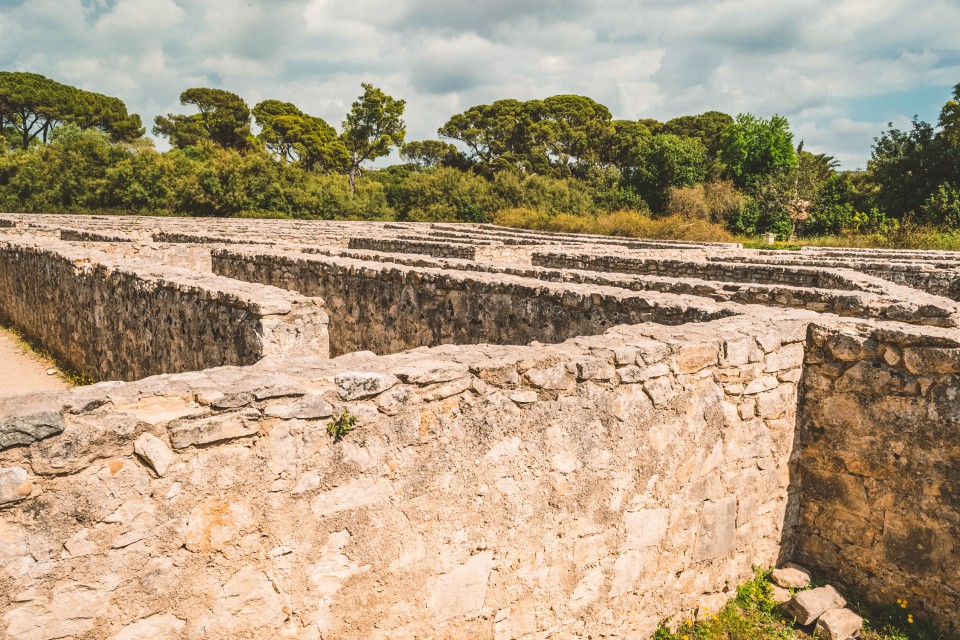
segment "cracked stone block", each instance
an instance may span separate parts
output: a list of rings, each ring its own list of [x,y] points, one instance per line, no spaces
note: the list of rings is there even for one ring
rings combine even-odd
[[[847,601],[830,585],[797,593],[785,606],[786,611],[795,618],[799,625],[804,626],[812,624],[825,612],[831,609],[846,607]]]

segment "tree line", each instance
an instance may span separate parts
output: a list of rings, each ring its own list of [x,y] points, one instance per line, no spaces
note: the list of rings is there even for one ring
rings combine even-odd
[[[270,98],[250,107],[240,96],[219,88],[189,88],[179,96],[189,113],[157,116],[151,131],[170,142],[170,152],[155,152],[138,115],[129,113],[121,100],[71,87],[31,73],[0,72],[0,207],[10,210],[81,212],[87,211],[220,216],[248,215],[335,218],[490,222],[498,211],[520,208],[538,216],[592,216],[626,209],[648,217],[677,216],[711,222],[736,234],[821,235],[848,233],[887,233],[903,224],[920,224],[960,230],[960,83],[934,125],[915,119],[907,132],[891,126],[876,138],[866,171],[840,171],[833,156],[810,153],[795,138],[785,117],[709,112],[661,121],[614,119],[608,108],[585,96],[563,95],[528,101],[506,99],[475,106],[451,117],[437,130],[437,139],[406,141],[405,103],[366,83],[338,129],[292,103]],[[402,163],[374,170],[368,164],[397,150]]]

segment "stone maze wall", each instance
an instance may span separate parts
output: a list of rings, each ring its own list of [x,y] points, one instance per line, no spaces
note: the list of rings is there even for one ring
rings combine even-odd
[[[219,251],[213,253],[213,271],[227,277],[289,289],[324,299],[330,319],[330,343],[333,356],[363,349],[385,354],[422,346],[442,344],[526,344],[533,341],[553,343],[581,335],[596,334],[616,325],[649,322],[677,324],[710,320],[734,313],[709,301],[628,292],[618,288],[551,284],[503,274],[484,274],[380,264],[351,259],[313,255],[287,256],[283,252]]]
[[[159,373],[201,370],[212,366],[252,364],[267,356],[329,354],[326,313],[320,301],[272,287],[244,283],[167,266],[157,273],[154,264],[135,260],[115,261],[111,256],[60,243],[31,244],[9,241],[0,243],[0,313],[34,338],[71,367],[99,380],[134,380]]]
[[[842,577],[868,593],[886,592],[924,603],[957,628],[960,615],[960,439],[960,336],[957,332],[920,333],[903,328],[835,327],[811,326],[807,349],[799,425],[802,476],[800,526],[797,537],[799,560]]]
[[[960,340],[957,305],[947,297],[892,282],[855,266],[870,254],[805,251],[783,256],[732,245],[655,242],[510,230],[492,226],[0,215],[0,312],[73,365],[102,379],[128,379],[69,390],[0,397],[0,594],[0,636],[20,640],[64,638],[528,638],[649,637],[662,619],[719,609],[756,566],[798,560],[871,597],[897,592],[953,634],[960,628],[957,479],[960,475]],[[335,440],[326,429],[345,410],[356,428]],[[950,256],[897,253],[896,260],[944,263]]]

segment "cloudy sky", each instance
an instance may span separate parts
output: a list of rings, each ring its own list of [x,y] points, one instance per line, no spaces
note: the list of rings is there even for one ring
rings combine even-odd
[[[0,69],[37,72],[69,84],[120,97],[148,123],[159,113],[182,111],[176,98],[185,87],[214,86],[237,92],[251,104],[269,97],[289,101],[337,126],[366,81],[407,100],[408,139],[436,138],[436,129],[453,113],[501,98],[527,99],[565,93],[585,94],[608,106],[616,118],[666,118],[716,109],[735,114],[746,110],[765,117],[778,113],[787,117],[807,149],[836,155],[849,170],[865,166],[873,139],[889,121],[905,127],[914,114],[933,122],[960,76],[960,0],[455,0],[0,0]]]

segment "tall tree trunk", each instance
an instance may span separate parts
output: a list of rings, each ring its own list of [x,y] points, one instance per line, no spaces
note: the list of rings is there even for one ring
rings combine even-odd
[[[352,196],[355,192],[356,174],[358,166],[356,162],[351,164],[349,175],[349,180],[350,192]]]

